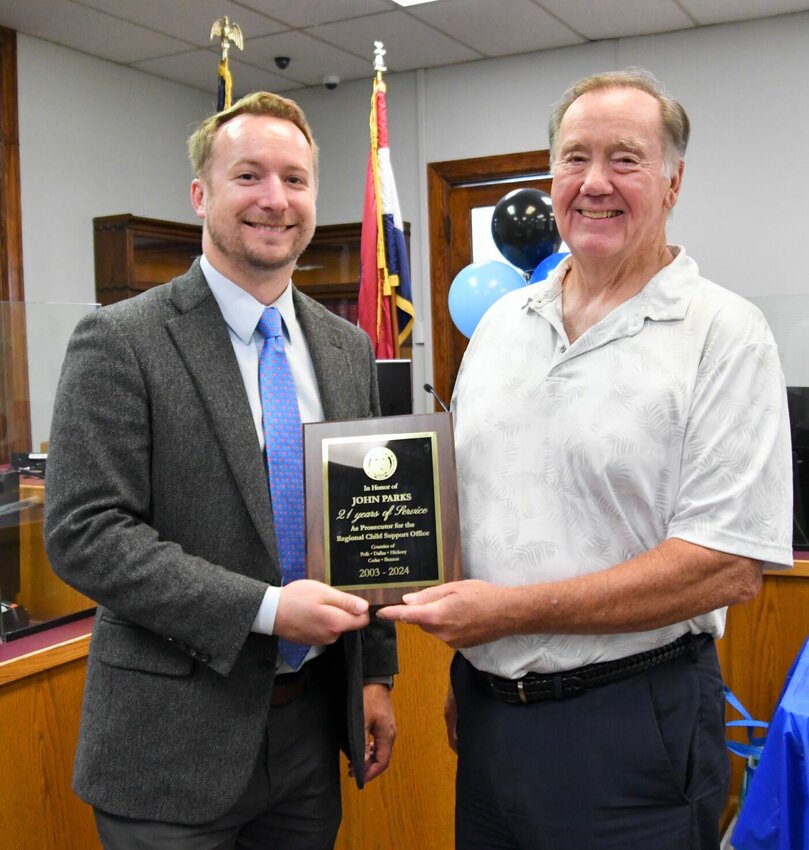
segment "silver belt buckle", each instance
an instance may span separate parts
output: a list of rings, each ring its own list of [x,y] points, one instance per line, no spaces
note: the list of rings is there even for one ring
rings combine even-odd
[[[524,687],[524,683],[522,679],[518,679],[516,683],[518,693],[520,701],[524,704],[528,704],[528,700],[525,691]]]

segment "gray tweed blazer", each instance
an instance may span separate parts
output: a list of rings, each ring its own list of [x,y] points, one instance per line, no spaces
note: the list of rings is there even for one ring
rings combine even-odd
[[[140,296],[97,311],[80,322],[69,345],[55,402],[46,479],[46,545],[53,567],[65,581],[99,603],[89,659],[73,787],[84,800],[108,812],[128,817],[183,823],[205,822],[230,809],[246,785],[261,745],[274,676],[278,639],[249,632],[267,585],[281,583],[265,467],[240,374],[225,323],[196,261],[185,275]],[[366,335],[295,290],[295,307],[310,349],[326,419],[337,420],[379,415],[374,354]],[[389,675],[396,670],[395,635],[389,625],[376,620],[362,633],[347,633],[328,651],[334,676],[335,710],[345,714],[345,748],[356,765],[363,762],[362,677]]]

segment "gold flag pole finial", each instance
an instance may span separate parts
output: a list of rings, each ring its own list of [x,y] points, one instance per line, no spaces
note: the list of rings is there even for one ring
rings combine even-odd
[[[219,38],[221,54],[221,60],[227,62],[229,50],[231,43],[236,45],[240,50],[244,50],[242,30],[238,24],[230,22],[227,15],[215,21],[211,30],[210,39]]]
[[[386,53],[383,42],[379,41],[374,41],[374,69],[377,80],[381,81],[383,73],[387,71],[384,61],[384,57]]]
[[[240,26],[234,22],[230,22],[226,15],[214,22],[211,30],[210,41],[218,38],[220,47],[220,60],[218,69],[219,75],[219,88],[217,100],[217,111],[231,107],[232,78],[228,66],[228,53],[232,43],[242,51],[244,47],[243,35]]]

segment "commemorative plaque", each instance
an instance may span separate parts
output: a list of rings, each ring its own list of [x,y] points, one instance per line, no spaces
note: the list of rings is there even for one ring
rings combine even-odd
[[[304,424],[307,544],[307,576],[368,599],[372,605],[398,603],[406,592],[461,578],[457,491],[451,417],[447,412],[333,422]]]

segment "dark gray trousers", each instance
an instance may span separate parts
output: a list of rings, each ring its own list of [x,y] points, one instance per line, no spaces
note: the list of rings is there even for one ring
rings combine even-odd
[[[725,747],[723,686],[713,641],[700,648],[695,661],[686,655],[628,679],[599,687],[567,700],[529,705],[510,705],[497,701],[482,691],[468,662],[458,654],[452,662],[452,680],[458,708],[458,758],[456,814],[456,850],[715,850],[720,847],[719,822],[728,794],[729,761]]]
[[[128,819],[95,810],[97,828],[105,850],[332,850],[341,818],[338,736],[333,712],[326,688],[317,682],[303,695],[287,705],[271,708],[267,726],[266,748],[259,754],[250,782],[235,807],[215,821],[196,825],[185,825]]]

